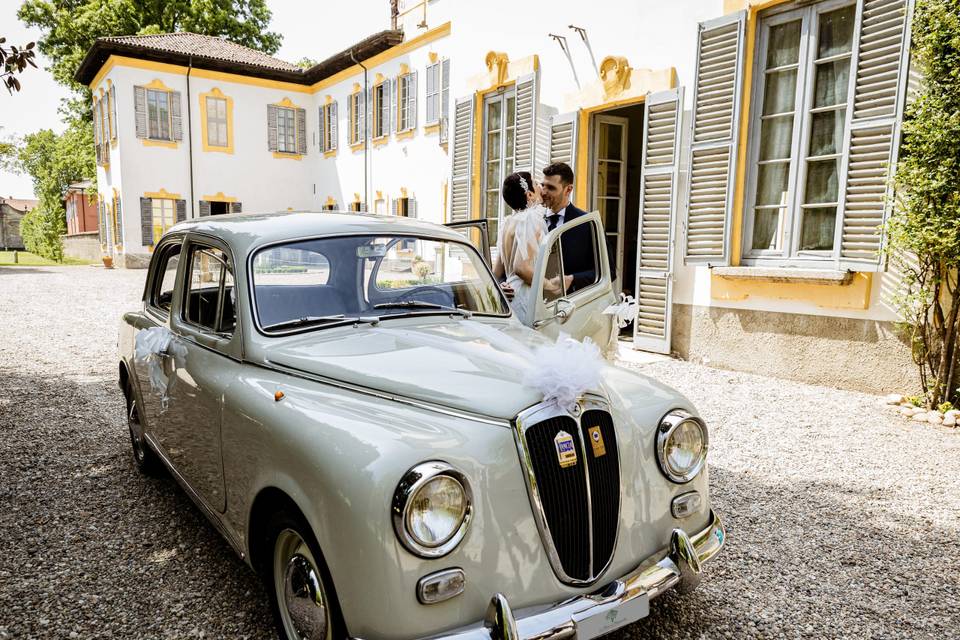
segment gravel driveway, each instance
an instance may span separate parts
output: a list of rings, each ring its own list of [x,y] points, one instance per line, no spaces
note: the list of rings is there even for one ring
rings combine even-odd
[[[960,430],[911,423],[880,406],[878,397],[665,361],[639,367],[693,397],[711,427],[711,488],[715,507],[725,518],[729,539],[725,552],[709,566],[702,588],[686,597],[669,594],[651,604],[651,617],[610,638],[960,638]],[[170,478],[148,479],[137,474],[132,465],[120,393],[116,386],[116,329],[122,312],[137,305],[145,272],[84,267],[36,268],[0,268],[0,638],[265,638],[272,637],[265,595],[257,581]]]

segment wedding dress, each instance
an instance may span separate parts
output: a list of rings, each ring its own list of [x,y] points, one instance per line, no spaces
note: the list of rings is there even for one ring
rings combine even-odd
[[[498,235],[498,244],[500,258],[506,277],[505,281],[515,292],[511,305],[518,318],[528,326],[536,309],[528,308],[531,300],[530,287],[517,272],[523,270],[532,271],[540,245],[548,232],[545,216],[551,212],[541,204],[535,204],[505,217],[500,227]]]

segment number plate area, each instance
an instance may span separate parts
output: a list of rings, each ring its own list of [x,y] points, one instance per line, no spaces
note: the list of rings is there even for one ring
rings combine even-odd
[[[582,640],[599,637],[643,618],[649,614],[649,597],[644,594],[624,603],[610,603],[591,610],[587,613],[574,616],[578,640]]]

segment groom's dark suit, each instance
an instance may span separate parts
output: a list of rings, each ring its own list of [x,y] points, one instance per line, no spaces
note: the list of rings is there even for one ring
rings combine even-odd
[[[561,246],[564,268],[564,275],[573,275],[573,281],[567,294],[591,285],[597,279],[595,257],[598,253],[594,247],[595,238],[591,224],[582,224],[561,235]],[[571,222],[587,213],[570,203],[564,211],[564,223]],[[548,223],[551,231],[557,224],[554,216]]]

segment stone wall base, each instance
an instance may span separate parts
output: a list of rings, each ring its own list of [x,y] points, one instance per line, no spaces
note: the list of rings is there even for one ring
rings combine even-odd
[[[674,304],[672,324],[672,350],[684,359],[716,367],[871,393],[919,393],[920,385],[916,366],[911,359],[909,343],[891,323],[856,319]]]
[[[148,268],[152,255],[148,253],[144,254],[136,253],[124,253],[115,257],[115,266],[130,269],[144,269]]]
[[[102,252],[98,232],[88,232],[84,233],[62,235],[64,256],[77,259],[98,263],[101,261]]]

